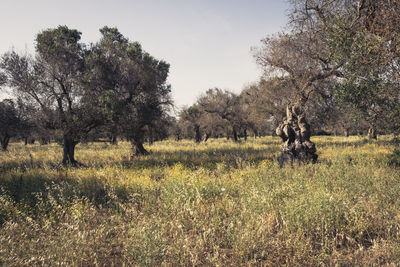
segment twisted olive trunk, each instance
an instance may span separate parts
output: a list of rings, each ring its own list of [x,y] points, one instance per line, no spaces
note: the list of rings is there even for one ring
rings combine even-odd
[[[132,142],[134,152],[134,156],[148,155],[150,153],[144,148],[143,143],[145,143],[141,140],[134,140],[130,141]]]
[[[201,138],[200,127],[199,125],[195,125],[195,141],[196,143],[200,143],[201,142]]]
[[[311,162],[315,163],[318,157],[314,143],[310,141],[311,134],[310,127],[305,118],[304,114],[298,106],[292,106],[291,108],[287,107],[286,117],[282,123],[277,127],[276,132],[277,135],[280,136],[283,142],[282,146],[283,150],[281,155],[279,158],[279,163],[281,167],[286,163],[292,164],[295,160],[307,162]]]
[[[111,140],[111,145],[118,145],[118,139],[116,135],[112,135]]]
[[[234,142],[238,142],[238,135],[236,130],[234,126],[233,129],[233,138]]]
[[[143,143],[136,143],[135,146],[136,153],[134,154],[139,155],[147,155],[150,153],[144,148]]]
[[[1,145],[1,149],[4,151],[7,151],[8,145],[10,140],[10,136],[6,133],[0,140]]]
[[[204,142],[207,142],[209,138],[211,135],[211,133],[209,132],[207,132],[204,137]]]
[[[74,141],[73,138],[67,135],[64,136],[63,153],[63,158],[62,163],[64,166],[69,165],[73,165],[73,166],[78,164],[74,157],[75,147],[76,146],[78,142]]]

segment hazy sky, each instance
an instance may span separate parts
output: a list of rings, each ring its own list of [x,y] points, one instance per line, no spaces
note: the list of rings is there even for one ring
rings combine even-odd
[[[282,30],[286,23],[286,16],[288,5],[286,0],[142,0],[115,0],[111,1],[99,0],[1,0],[0,31],[0,53],[2,54],[12,48],[19,52],[34,52],[34,36],[43,29],[66,25],[82,32],[82,41],[87,42],[96,42],[100,37],[99,29],[104,26],[117,27],[122,34],[133,41],[139,41],[145,50],[157,58],[166,60],[171,65],[169,81],[172,86],[172,94],[177,106],[192,104],[201,93],[210,88],[217,87],[239,92],[245,84],[257,80],[260,72],[250,52],[251,46],[258,46],[262,38],[269,34]]]

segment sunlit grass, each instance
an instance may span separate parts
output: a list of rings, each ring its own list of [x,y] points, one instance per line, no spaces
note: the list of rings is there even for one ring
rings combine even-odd
[[[117,265],[231,265],[262,264],[268,265],[369,264],[400,263],[400,168],[388,165],[388,156],[396,148],[391,136],[381,136],[378,141],[369,141],[361,137],[312,137],[317,146],[320,161],[316,164],[287,166],[281,169],[277,163],[281,143],[277,137],[252,138],[239,144],[223,139],[212,139],[204,144],[196,144],[190,140],[157,142],[148,148],[151,154],[143,157],[132,157],[129,143],[121,142],[117,147],[106,143],[80,144],[76,149],[76,157],[85,167],[67,169],[60,167],[62,148],[55,144],[43,146],[12,143],[8,152],[0,153],[0,264],[11,265]]]

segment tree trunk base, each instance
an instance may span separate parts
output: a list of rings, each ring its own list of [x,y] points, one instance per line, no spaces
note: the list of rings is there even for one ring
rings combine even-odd
[[[113,135],[111,138],[111,145],[116,145],[114,146],[118,145],[118,140],[117,136]]]
[[[142,143],[135,143],[134,146],[135,146],[134,148],[134,152],[133,156],[143,156],[151,154],[144,148],[144,147]]]
[[[197,126],[196,124],[195,129],[195,141],[196,143],[200,143],[201,141],[201,139],[200,126]]]
[[[233,140],[234,142],[238,142],[238,135],[236,129],[233,129]]]
[[[68,167],[85,167],[85,165],[84,164],[77,161],[76,160],[72,161],[65,161],[63,160],[61,164],[63,165],[61,166]]]
[[[76,146],[78,142],[75,141],[71,138],[67,136],[64,136],[63,152],[63,156],[62,165],[65,166],[74,166],[72,167],[83,166],[77,161],[76,161],[74,157],[75,147]]]
[[[206,133],[204,137],[204,142],[207,142],[209,138],[211,135],[211,133]]]
[[[304,150],[299,152],[300,151],[293,150],[295,151],[283,151],[279,157],[278,160],[280,167],[282,167],[286,164],[290,164],[292,167],[294,162],[297,162],[298,164],[303,163],[316,163],[318,158],[318,155],[314,153],[306,153]]]
[[[368,134],[368,138],[371,139],[377,140],[377,137],[375,129],[372,127],[370,129],[369,127]]]
[[[8,146],[10,139],[10,137],[6,134],[2,139],[1,137],[0,144],[1,142],[1,147],[2,151],[6,151],[8,150]]]
[[[281,167],[288,163],[292,165],[296,160],[299,164],[303,162],[306,163],[310,162],[316,163],[318,156],[316,152],[315,144],[310,141],[311,133],[309,124],[307,122],[303,113],[301,113],[300,108],[296,107],[292,107],[290,110],[288,106],[287,111],[287,116],[285,120],[278,126],[276,130],[276,134],[281,137],[283,142],[282,146],[283,150],[278,160]]]

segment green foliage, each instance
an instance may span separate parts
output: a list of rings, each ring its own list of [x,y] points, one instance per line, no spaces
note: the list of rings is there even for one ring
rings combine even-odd
[[[77,54],[79,54],[81,49],[81,45],[79,42],[81,38],[81,32],[74,29],[70,29],[66,26],[58,26],[57,28],[44,30],[37,35],[36,40],[36,50],[46,61],[50,61],[54,63],[59,63],[59,58],[63,58],[64,62],[68,64],[74,63],[66,58],[67,55],[72,58],[76,58]]]
[[[395,9],[394,1],[373,1],[363,4],[366,9],[355,12],[338,11],[325,25],[324,30],[327,34],[328,46],[332,58],[332,62],[341,66],[340,71],[341,75],[334,91],[335,98],[342,107],[349,105],[361,114],[371,127],[378,127],[382,129],[394,130],[398,128],[398,110],[400,105],[398,95],[398,82],[395,74],[398,70],[398,59],[391,46],[396,43],[396,32],[382,32],[381,30],[387,31],[391,26],[392,20],[387,18],[392,15],[398,16],[399,9]],[[375,23],[374,15],[379,21],[374,27],[370,26]],[[386,15],[378,15],[374,13],[381,13]]]
[[[109,132],[113,135],[117,135],[124,136],[138,147],[136,148],[140,150],[144,141],[145,135],[145,130],[157,128],[157,124],[164,120],[168,117],[167,112],[172,102],[170,98],[171,86],[166,82],[169,71],[169,64],[164,61],[156,59],[148,53],[144,51],[139,43],[131,41],[120,33],[117,28],[103,27],[100,31],[102,35],[100,41],[95,44],[92,49],[92,53],[87,59],[87,65],[95,71],[89,73],[87,79],[90,86],[104,92],[103,96],[100,100],[103,112],[105,113],[105,120],[103,130]],[[137,151],[140,155],[143,151]]]

